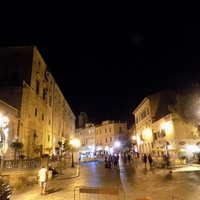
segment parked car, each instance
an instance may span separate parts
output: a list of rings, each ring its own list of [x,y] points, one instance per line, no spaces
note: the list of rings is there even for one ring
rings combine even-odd
[[[4,179],[0,178],[0,200],[10,200],[10,199],[12,195],[12,190],[9,184],[10,183],[8,183],[2,180]]]

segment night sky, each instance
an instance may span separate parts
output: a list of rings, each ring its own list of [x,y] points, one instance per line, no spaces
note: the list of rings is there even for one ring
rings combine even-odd
[[[35,45],[41,54],[59,86],[76,117],[82,110],[88,114],[89,120],[99,122],[109,119],[114,120],[128,121],[130,125],[133,121],[133,117],[132,112],[145,97],[156,92],[169,88],[176,89],[200,80],[200,29],[199,24],[200,14],[200,8],[196,1],[108,1],[37,1],[21,1],[5,2],[1,7],[0,18],[1,22],[0,35],[0,47],[11,46],[22,46]]]

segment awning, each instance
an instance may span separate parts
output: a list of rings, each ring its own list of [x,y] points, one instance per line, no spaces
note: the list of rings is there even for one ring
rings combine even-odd
[[[92,147],[90,145],[86,145],[84,146],[78,150],[80,151],[78,152],[93,152],[94,151]]]
[[[168,151],[169,153],[169,151],[174,152],[186,152],[186,150],[185,149],[175,148],[168,149],[162,148],[152,148],[152,151],[159,151],[164,152]]]

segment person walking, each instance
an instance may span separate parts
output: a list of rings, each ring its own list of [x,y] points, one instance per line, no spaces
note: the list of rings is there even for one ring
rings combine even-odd
[[[145,167],[146,169],[147,157],[146,153],[144,153],[142,158],[145,165]]]
[[[152,165],[153,160],[152,157],[150,153],[148,156],[148,161],[150,165],[151,167]]]
[[[130,152],[129,151],[127,156],[128,160],[129,164],[130,163],[132,159],[132,156]]]
[[[111,169],[112,162],[112,158],[111,153],[108,158],[108,168]]]
[[[40,190],[41,194],[41,195],[45,195],[45,192],[47,183],[48,173],[47,175],[48,171],[44,166],[42,166],[38,173],[40,187],[41,191]]]
[[[108,166],[108,160],[106,155],[105,159],[104,163],[105,161],[105,167],[107,170]]]

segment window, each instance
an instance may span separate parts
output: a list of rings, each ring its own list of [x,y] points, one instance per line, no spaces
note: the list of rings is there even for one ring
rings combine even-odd
[[[42,114],[42,121],[44,121],[44,114]]]
[[[162,129],[161,132],[161,137],[165,137],[166,136],[166,132],[165,129]]]
[[[36,139],[36,137],[38,137],[36,133],[36,130],[33,131],[34,143]]]
[[[35,116],[37,116],[37,108],[35,108]]]
[[[46,100],[47,90],[45,89],[47,88],[43,89],[43,100]]]
[[[51,108],[52,102],[52,96],[50,96],[49,99],[49,105]]]
[[[36,93],[39,94],[39,80],[36,80]]]
[[[154,140],[157,140],[157,133],[155,131],[153,134]]]
[[[112,137],[110,137],[110,142],[112,142]]]

